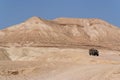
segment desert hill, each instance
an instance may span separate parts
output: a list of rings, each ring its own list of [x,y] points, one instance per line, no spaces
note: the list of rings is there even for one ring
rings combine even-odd
[[[0,80],[120,80],[120,45],[119,43],[120,39],[119,34],[120,36],[120,30],[119,28],[100,19],[88,18],[59,18],[52,20],[47,20],[37,17],[33,17],[19,24],[11,26],[2,30],[0,30]],[[90,56],[89,53],[89,48],[91,48],[95,47],[99,52],[99,56]]]
[[[68,47],[73,46],[90,45],[94,45],[107,47],[109,45],[115,45],[119,46],[118,42],[120,41],[120,37],[118,37],[120,34],[120,29],[100,19],[93,18],[89,19],[85,18],[59,18],[52,20],[47,20],[37,17],[33,17],[21,23],[7,28],[2,30],[0,30],[0,45],[5,46],[11,46],[11,44],[15,46],[70,46]]]

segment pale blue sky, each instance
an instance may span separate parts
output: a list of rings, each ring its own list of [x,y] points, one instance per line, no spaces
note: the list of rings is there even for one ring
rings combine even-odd
[[[37,16],[46,19],[52,19],[60,17],[64,17],[81,18],[99,18],[107,21],[112,24],[120,27],[120,0],[0,0],[0,29],[16,24],[20,23],[33,16]]]

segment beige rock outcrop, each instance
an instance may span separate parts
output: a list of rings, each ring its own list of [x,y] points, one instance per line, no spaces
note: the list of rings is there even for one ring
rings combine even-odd
[[[120,29],[102,20],[98,19],[90,18],[92,19],[82,18],[58,18],[54,20],[45,20],[37,17],[33,17],[20,24],[9,27],[0,31],[0,45],[9,46],[12,44],[12,45],[17,46],[70,46],[68,47],[73,46],[90,45],[95,45],[107,47],[109,45],[119,45],[120,37],[119,38],[120,33]],[[117,47],[116,49],[118,49]]]

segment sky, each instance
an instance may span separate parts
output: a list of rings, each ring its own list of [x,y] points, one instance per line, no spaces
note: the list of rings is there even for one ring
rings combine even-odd
[[[33,16],[37,16],[43,18],[43,19],[47,19],[49,20],[61,17],[78,18],[99,18],[104,20],[116,26],[120,27],[120,0],[0,0],[0,29],[14,25],[22,22]]]

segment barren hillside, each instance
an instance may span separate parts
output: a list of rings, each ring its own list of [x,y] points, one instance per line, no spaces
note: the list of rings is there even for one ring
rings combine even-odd
[[[119,34],[120,36],[120,30],[119,28],[99,19],[75,18],[59,18],[52,20],[47,20],[36,17],[33,17],[19,24],[12,26],[2,30],[0,30],[0,80],[120,80],[120,39]],[[89,53],[89,49],[92,48],[96,48],[99,52],[99,56],[90,56]]]
[[[115,45],[116,45],[115,49],[119,49],[119,45],[120,37],[119,38],[120,33],[120,29],[102,20],[98,19],[91,19],[77,18],[58,18],[54,20],[46,20],[36,17],[32,17],[24,22],[7,28],[0,31],[0,45],[3,46],[24,46],[61,46],[74,47],[78,47],[82,45],[84,46],[86,45],[93,46],[95,45],[101,47],[109,47]]]

